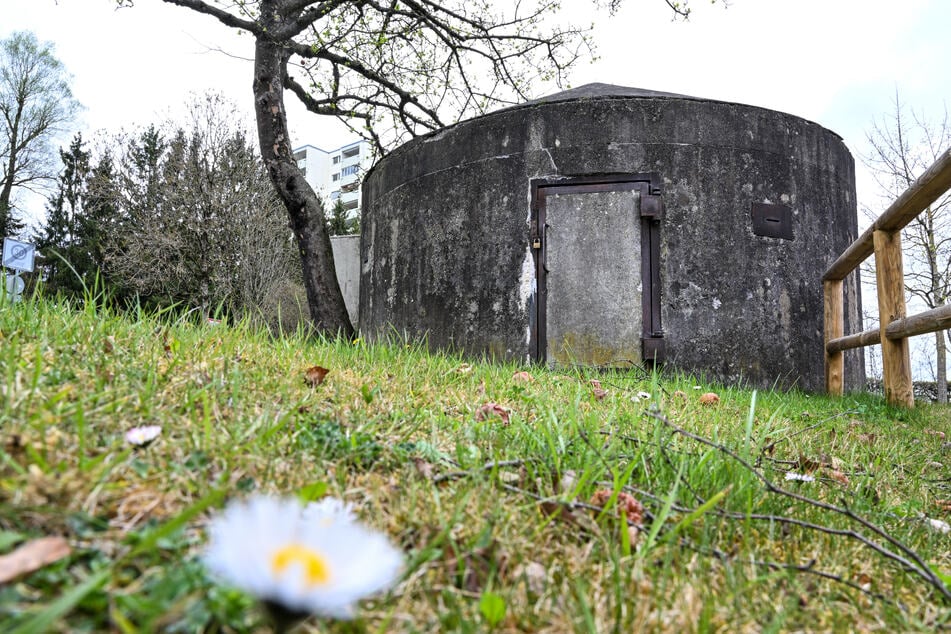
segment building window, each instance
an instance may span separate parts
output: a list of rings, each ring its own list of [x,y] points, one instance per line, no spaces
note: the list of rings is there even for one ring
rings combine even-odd
[[[330,199],[333,201],[337,200],[340,196],[341,191],[337,190],[330,193]]]
[[[333,163],[334,164],[338,164],[340,161],[341,157],[338,155],[336,156],[334,156],[332,161]]]
[[[354,199],[356,200],[347,201],[342,203],[343,208],[346,210],[351,210],[357,208],[358,204],[358,200]]]
[[[359,171],[359,165],[352,165],[343,168],[340,173],[343,176],[347,176],[355,174]]]
[[[337,181],[338,181],[340,177],[340,173],[336,173],[332,175],[332,181],[336,182]]]
[[[359,155],[359,146],[357,146],[343,151],[342,154],[343,158],[350,158]]]
[[[306,156],[306,151],[302,150],[295,153],[294,154],[294,158],[299,161],[305,160]]]
[[[359,182],[354,182],[347,184],[341,186],[341,191],[345,193],[356,191],[359,187]]]

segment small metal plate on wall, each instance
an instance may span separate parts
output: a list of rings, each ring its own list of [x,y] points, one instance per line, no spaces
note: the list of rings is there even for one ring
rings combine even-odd
[[[751,203],[753,234],[760,236],[793,240],[792,219],[792,212],[790,207],[781,204]]]

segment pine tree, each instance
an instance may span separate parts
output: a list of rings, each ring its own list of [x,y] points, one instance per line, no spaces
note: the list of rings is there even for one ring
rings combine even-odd
[[[84,146],[81,134],[76,134],[67,151],[59,150],[64,168],[57,180],[56,189],[48,202],[46,224],[38,240],[38,246],[46,256],[45,279],[47,288],[54,292],[64,292],[77,295],[82,292],[84,279],[93,267],[85,250],[82,222],[83,208],[89,172],[90,157]]]
[[[354,234],[356,232],[352,230],[353,222],[349,219],[347,210],[344,207],[342,201],[338,198],[331,209],[330,213],[327,217],[327,223],[328,231],[331,236]]]
[[[81,297],[85,290],[94,286],[98,275],[100,287],[111,287],[105,270],[107,241],[118,234],[122,218],[117,213],[116,187],[111,156],[107,153],[93,166],[81,134],[76,134],[67,151],[59,150],[63,169],[57,180],[56,189],[48,201],[46,223],[36,240],[41,251],[45,254],[44,275],[46,288],[51,292]],[[114,296],[118,289],[110,288]]]

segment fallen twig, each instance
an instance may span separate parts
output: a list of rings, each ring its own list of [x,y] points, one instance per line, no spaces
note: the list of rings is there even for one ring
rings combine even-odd
[[[746,460],[728,447],[682,428],[672,422],[662,412],[651,410],[644,414],[660,422],[676,433],[717,450],[737,462],[746,469],[764,485],[768,491],[851,519],[895,548],[896,552],[856,531],[845,529],[833,529],[826,527],[830,531],[843,531],[834,533],[855,539],[884,557],[900,564],[903,569],[920,577],[936,590],[946,601],[951,602],[951,591],[920,557],[915,551],[879,527],[855,513],[845,505],[839,506],[804,496],[776,485]]]
[[[441,474],[433,478],[433,483],[440,483],[445,481],[473,476],[477,473],[481,473],[507,467],[520,467],[529,462],[535,462],[530,460],[510,460],[504,461],[487,462],[480,468],[472,470],[457,471]]]

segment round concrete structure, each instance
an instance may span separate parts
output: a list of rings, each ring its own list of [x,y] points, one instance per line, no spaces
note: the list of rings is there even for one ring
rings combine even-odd
[[[620,365],[652,361],[729,383],[821,389],[823,384],[823,313],[821,277],[827,267],[857,235],[854,161],[839,137],[821,126],[791,115],[755,107],[597,83],[469,120],[412,141],[393,151],[371,170],[363,183],[360,330],[370,338],[393,331],[428,338],[429,345],[500,357],[561,364]],[[858,280],[846,281],[846,332],[860,331]],[[865,378],[861,355],[853,353],[846,363],[846,387],[859,390]]]

